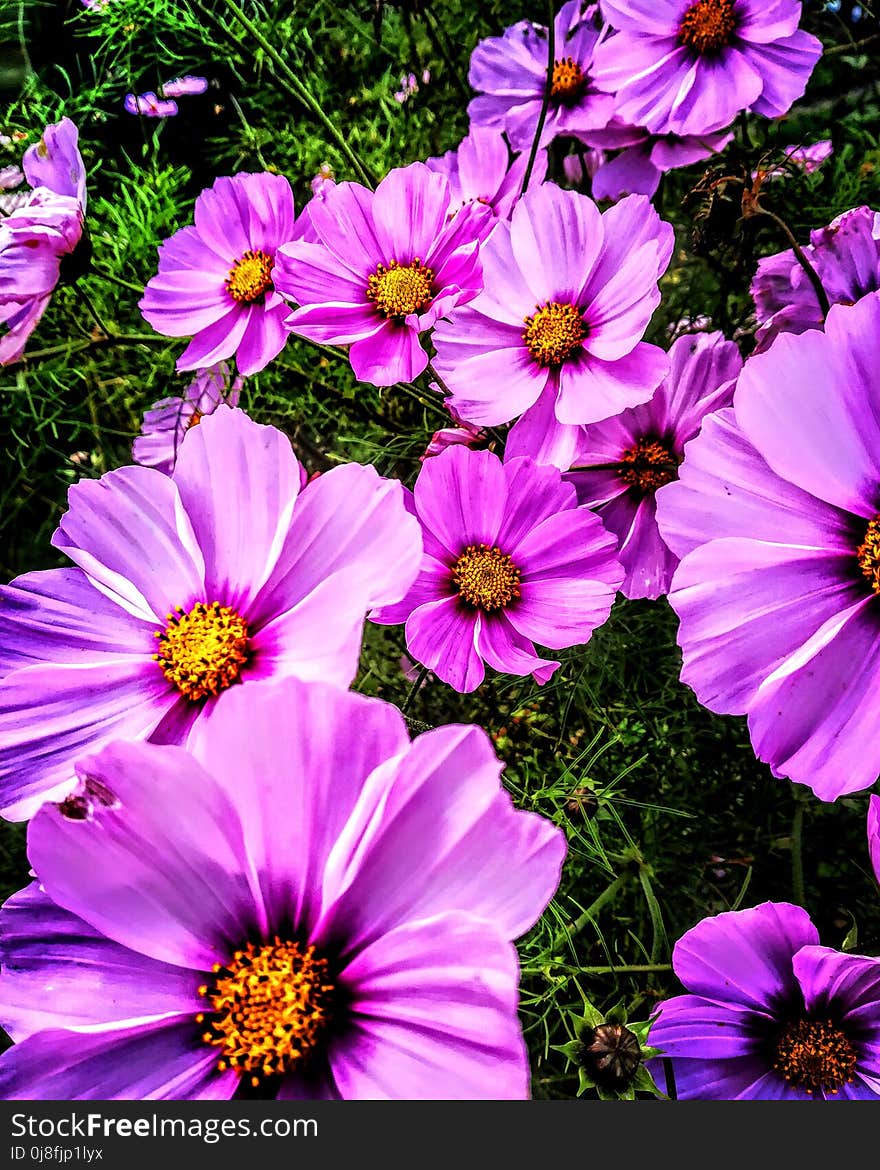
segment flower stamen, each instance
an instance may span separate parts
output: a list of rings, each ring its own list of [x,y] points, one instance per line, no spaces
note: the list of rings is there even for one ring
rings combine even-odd
[[[587,78],[580,66],[571,56],[554,60],[551,85],[551,99],[561,104],[573,104],[582,94],[586,86]]]
[[[869,581],[874,592],[880,594],[880,514],[868,523],[863,541],[856,550],[856,556],[862,575]]]
[[[251,943],[236,951],[225,967],[215,964],[211,983],[198,987],[198,994],[207,1000],[206,1010],[195,1017],[198,1024],[207,1023],[210,1029],[202,1034],[202,1041],[223,1051],[217,1068],[249,1074],[251,1086],[258,1087],[261,1079],[289,1073],[310,1058],[331,1020],[335,987],[329,976],[329,961],[316,955],[315,948],[275,937],[272,942],[258,947]]]
[[[502,553],[501,548],[480,544],[468,546],[453,565],[453,585],[461,598],[468,606],[488,612],[506,607],[512,601],[520,597],[521,573],[508,554]]]
[[[787,1025],[776,1039],[773,1066],[788,1082],[810,1094],[820,1091],[836,1094],[842,1085],[853,1082],[858,1053],[843,1031],[830,1020],[813,1020],[801,1019]]]
[[[432,269],[424,266],[419,258],[415,258],[410,264],[400,264],[393,259],[387,267],[380,263],[368,280],[366,296],[385,317],[402,320],[409,315],[422,312],[430,306],[434,295],[433,283],[435,274]]]
[[[647,494],[678,478],[678,469],[681,459],[667,443],[655,438],[642,437],[620,455],[618,474],[625,483]]]
[[[692,48],[702,55],[714,53],[725,47],[730,43],[737,26],[734,0],[698,0],[685,11],[679,26],[679,44]]]
[[[248,646],[249,633],[246,621],[232,609],[215,601],[211,603],[196,603],[188,613],[178,606],[174,612],[168,614],[168,624],[164,631],[157,631],[155,637],[159,640],[158,653],[153,656],[167,678],[187,698],[193,701],[216,695],[237,681],[249,657]]]
[[[273,286],[271,275],[274,262],[272,257],[262,250],[247,250],[233,266],[225,282],[225,286],[230,295],[236,302],[250,304],[263,301],[265,295]]]
[[[551,301],[536,307],[535,313],[525,319],[525,327],[522,338],[535,362],[540,366],[559,366],[581,347],[588,334],[589,330],[580,310],[573,304]]]

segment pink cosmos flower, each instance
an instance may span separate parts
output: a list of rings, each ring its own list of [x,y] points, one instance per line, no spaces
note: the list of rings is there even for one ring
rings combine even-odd
[[[474,202],[451,217],[452,195],[448,179],[420,162],[390,171],[373,192],[353,182],[340,183],[307,206],[317,242],[297,240],[279,249],[278,290],[300,305],[284,322],[291,332],[318,342],[351,345],[349,355],[356,378],[382,387],[413,379],[425,369],[429,359],[419,337],[454,307],[473,298],[481,288],[480,244],[496,222],[489,208]]]
[[[116,738],[183,744],[214,719],[218,699],[227,688],[290,675],[348,685],[356,672],[364,619],[368,609],[401,599],[417,572],[421,551],[420,527],[404,508],[401,484],[380,478],[372,467],[352,464],[332,468],[301,492],[301,469],[286,437],[274,428],[255,424],[242,410],[222,408],[190,430],[170,476],[150,467],[129,466],[74,485],[53,542],[76,566],[26,574],[0,590],[0,806],[11,819],[29,816],[43,799],[59,799],[71,792],[74,760]]]
[[[482,250],[484,291],[469,304],[456,310],[435,329],[436,371],[451,392],[450,404],[461,417],[478,426],[495,426],[523,415],[508,437],[507,455],[526,455],[566,470],[572,463],[581,425],[596,422],[649,399],[669,367],[664,351],[640,340],[660,299],[658,281],[672,254],[673,231],[643,196],[631,196],[602,213],[589,197],[547,183],[526,193],[514,209],[510,225],[500,222]]]
[[[505,30],[503,36],[483,39],[472,52],[468,83],[481,94],[469,103],[468,113],[472,126],[487,126],[506,133],[514,150],[528,152],[534,137],[546,88],[548,65],[548,29],[527,21],[522,21]],[[554,21],[555,47],[551,94],[540,142],[544,147],[559,135],[581,136],[583,131],[606,125],[614,112],[614,99],[610,94],[599,92],[592,79],[593,56],[601,36],[599,28],[582,14],[580,0],[569,0],[560,9]]]
[[[595,628],[607,619],[623,575],[611,538],[593,512],[578,507],[574,487],[563,482],[558,470],[523,457],[503,464],[494,453],[455,446],[424,462],[407,505],[421,524],[425,549],[418,577],[401,602],[372,611],[369,620],[382,624],[404,624],[408,653],[461,693],[473,691],[484,679],[484,664],[514,676],[531,674],[540,683],[548,681],[560,663],[537,656],[534,643],[556,649],[587,642]]]
[[[783,149],[783,162],[772,167],[752,172],[752,178],[757,179],[760,173],[765,180],[776,177],[784,177],[791,174],[793,170],[800,170],[806,174],[813,174],[833,154],[832,140],[821,140],[805,146],[789,145]]]
[[[678,639],[683,657],[682,677],[705,706],[718,713],[746,715],[754,752],[778,775],[807,786],[823,801],[872,786],[880,772],[880,739],[873,734],[880,717],[880,377],[876,356],[880,322],[880,294],[871,294],[852,307],[832,306],[824,331],[780,335],[767,352],[749,357],[737,382],[733,405],[707,418],[699,435],[687,445],[679,479],[658,491],[657,518],[662,538],[680,558],[668,597],[680,620]]]
[[[208,89],[208,81],[206,77],[186,75],[164,83],[161,88],[164,97],[170,99],[186,96],[193,96],[203,94]]]
[[[6,325],[6,332],[0,338],[0,366],[15,361],[22,356],[29,337],[43,315],[60,277],[61,260],[75,250],[82,236],[86,203],[85,170],[78,146],[78,129],[66,116],[60,122],[47,126],[40,141],[25,150],[22,162],[24,175],[33,190],[0,221],[0,325]]]
[[[617,200],[629,194],[654,195],[664,173],[708,158],[725,147],[733,138],[733,131],[723,131],[697,136],[680,137],[673,134],[652,134],[643,129],[614,121],[608,127],[591,132],[584,137],[591,146],[610,151],[620,151],[594,170],[591,192],[595,199]]]
[[[158,333],[172,337],[193,337],[177,362],[178,371],[200,369],[234,356],[239,373],[246,376],[262,370],[282,349],[288,337],[283,322],[287,308],[274,286],[277,248],[302,232],[305,226],[295,223],[294,197],[286,177],[265,172],[221,177],[195,199],[194,224],[183,228],[159,246],[159,272],[148,282],[139,306],[144,317]]]
[[[514,941],[534,924],[558,885],[566,847],[563,833],[538,814],[516,810],[500,781],[501,765],[485,732],[474,726],[438,727],[410,742],[403,718],[392,705],[320,683],[289,680],[226,692],[211,732],[191,753],[176,747],[118,741],[79,763],[80,789],[60,806],[45,805],[29,826],[28,855],[39,879],[7,901],[2,911],[0,1020],[17,1042],[0,1056],[0,1094],[5,1100],[284,1099],[526,1099],[529,1093],[529,1062],[517,1010],[519,968]]]
[[[329,164],[325,162],[320,165],[316,174],[310,181],[310,188],[314,197],[323,198],[326,193],[331,187],[335,185],[335,176],[333,171]]]
[[[603,41],[595,53],[594,77],[597,88],[615,94],[615,115],[624,121],[647,128],[651,133],[700,136],[727,128],[740,110],[750,110],[767,117],[780,117],[801,97],[822,49],[821,41],[800,29],[801,0],[601,0],[602,14],[619,32]]]
[[[880,213],[862,205],[840,215],[827,226],[811,232],[811,242],[803,250],[819,277],[830,304],[852,305],[866,295],[880,290]],[[823,312],[813,286],[792,249],[760,259],[750,289],[760,327],[756,334],[758,352],[767,349],[777,335],[783,332],[801,333],[808,329],[823,328]]]
[[[123,103],[125,110],[132,115],[139,115],[160,118],[175,116],[178,112],[178,107],[176,101],[159,99],[155,92],[149,91],[138,96],[132,93],[126,94]]]
[[[628,598],[656,598],[667,592],[678,558],[664,542],[656,525],[656,494],[677,478],[685,443],[698,433],[706,415],[730,403],[742,362],[737,346],[717,332],[682,335],[670,346],[670,371],[649,402],[625,411],[611,419],[582,428],[575,468],[565,478],[575,485],[580,503],[595,509],[605,525],[618,539],[618,554],[626,572],[621,592]]]
[[[438,157],[426,159],[426,164],[431,170],[445,174],[449,180],[454,210],[474,201],[487,205],[500,219],[509,219],[513,209],[520,196],[529,153],[525,151],[516,156],[511,164],[509,151],[501,131],[474,125],[456,149]],[[542,149],[537,152],[529,183],[530,188],[541,184],[544,180],[547,168],[547,151]]]
[[[12,164],[0,168],[0,190],[11,190],[17,187],[24,182],[25,175],[19,166]]]
[[[232,373],[226,363],[222,362],[198,372],[182,396],[168,397],[157,402],[146,412],[140,434],[133,442],[132,457],[137,464],[153,467],[168,474],[173,471],[181,444],[191,428],[224,403],[232,407],[237,407],[243,382],[241,377],[233,379]]]

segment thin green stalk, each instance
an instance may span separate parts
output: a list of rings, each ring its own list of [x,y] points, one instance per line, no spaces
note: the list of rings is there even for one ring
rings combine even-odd
[[[653,964],[658,961],[660,954],[668,950],[668,941],[660,907],[652,887],[647,870],[644,866],[639,869],[639,878],[648,908],[652,924],[652,943],[650,955]]]
[[[115,275],[93,262],[91,265],[91,273],[99,276],[103,279],[111,282],[136,293],[140,296],[143,294],[144,286],[133,283]]]
[[[527,190],[536,159],[549,105],[552,89],[553,75],[555,60],[555,16],[553,0],[548,0],[548,58],[547,73],[542,104],[523,179],[521,190],[523,193]]]
[[[432,41],[449,69],[455,83],[466,104],[471,100],[472,94],[462,80],[455,63],[452,58],[447,38],[440,22],[436,20],[430,7],[426,7],[422,15]]]
[[[804,906],[805,900],[804,878],[802,848],[802,837],[805,802],[799,797],[795,797],[796,803],[792,824],[791,835],[792,875],[793,901],[800,906]]]
[[[65,343],[24,354],[21,358],[7,364],[7,368],[13,368],[17,366],[28,366],[53,357],[78,353],[91,349],[108,346],[144,344],[167,345],[169,339],[160,335],[116,335]]]
[[[826,292],[818,274],[794,236],[787,224],[776,214],[761,207],[757,213],[770,218],[784,233],[799,263],[804,270],[816,294],[823,317],[826,318],[831,306]]]
[[[545,974],[547,966],[562,967],[577,975],[595,976],[625,974],[667,973],[673,970],[671,964],[665,963],[656,963],[612,966],[612,965],[599,966],[577,967],[553,960],[540,966],[530,965],[522,967],[522,975],[527,976]]]
[[[551,945],[547,948],[533,961],[533,965],[537,966],[549,959],[584,928],[591,921],[595,919],[601,909],[615,898],[618,893],[629,880],[631,876],[630,872],[625,871],[616,878],[581,915],[558,934]]]
[[[276,77],[280,84],[305,107],[321,124],[341,152],[348,160],[363,183],[370,187],[374,185],[372,176],[351,147],[345,136],[323,110],[319,102],[263,34],[259,28],[245,13],[234,0],[225,0],[227,10],[232,18],[253,38],[276,68]]]
[[[406,715],[412,704],[416,695],[428,676],[430,670],[426,667],[422,666],[416,679],[412,685],[410,690],[406,698],[400,708],[401,714]]]
[[[100,315],[91,299],[82,286],[77,289],[77,294],[83,302],[99,328],[105,336],[109,338],[116,336],[115,331],[109,328]]]

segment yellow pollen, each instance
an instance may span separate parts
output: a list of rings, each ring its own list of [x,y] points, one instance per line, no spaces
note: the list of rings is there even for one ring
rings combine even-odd
[[[417,258],[405,266],[392,259],[388,267],[380,263],[375,272],[368,278],[367,296],[386,317],[403,319],[408,315],[421,312],[430,306],[434,295],[433,285],[434,271],[422,265],[421,260]]]
[[[187,422],[186,427],[187,430],[194,426],[198,425],[201,421],[203,417],[203,413],[195,409]]]
[[[217,694],[238,680],[242,667],[248,660],[248,628],[244,619],[233,610],[216,602],[198,603],[186,614],[181,607],[168,614],[168,625],[164,631],[157,631],[155,635],[159,640],[158,653],[154,655],[167,679],[188,699],[195,701]]]
[[[880,594],[880,514],[868,523],[864,539],[856,551],[857,560],[863,576],[869,581],[874,592]]]
[[[730,43],[737,26],[734,0],[697,0],[684,13],[679,28],[679,44],[695,49],[701,55],[716,52]]]
[[[788,1025],[776,1040],[773,1068],[782,1074],[785,1080],[811,1094],[819,1090],[836,1094],[842,1085],[853,1082],[858,1053],[842,1030],[827,1020],[800,1020]]]
[[[586,85],[586,77],[578,63],[571,57],[554,60],[551,88],[551,98],[562,104],[575,102],[581,95]]]
[[[618,474],[625,483],[646,493],[652,492],[677,478],[680,459],[667,444],[656,439],[640,438],[633,446],[625,450],[620,456]]]
[[[327,960],[316,956],[314,947],[274,937],[274,942],[255,947],[251,942],[235,953],[225,968],[216,969],[211,986],[197,989],[207,1001],[205,1011],[196,1017],[196,1023],[208,1022],[210,1028],[202,1034],[202,1040],[221,1049],[218,1069],[228,1068],[250,1076],[250,1083],[256,1088],[262,1078],[287,1074],[306,1060],[318,1045],[331,1019],[334,991]]]
[[[480,544],[468,546],[453,565],[453,583],[462,600],[470,606],[488,612],[503,608],[521,595],[521,573],[509,556],[496,547]]]
[[[225,287],[234,300],[240,303],[251,304],[262,300],[266,292],[273,288],[271,275],[273,267],[273,258],[265,252],[247,250],[232,267],[225,282]]]
[[[522,337],[533,359],[541,366],[558,366],[580,348],[588,333],[588,327],[579,309],[571,304],[552,301],[537,307],[535,313],[525,319],[525,327]]]

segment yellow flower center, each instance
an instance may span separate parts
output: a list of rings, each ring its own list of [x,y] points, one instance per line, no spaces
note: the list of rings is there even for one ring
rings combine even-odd
[[[380,263],[375,272],[368,278],[367,296],[386,317],[403,319],[408,315],[421,312],[430,306],[434,293],[433,286],[434,272],[423,265],[417,257],[410,264],[402,265],[393,259],[387,267]]]
[[[221,1049],[218,1069],[250,1074],[250,1083],[256,1088],[262,1078],[286,1074],[302,1064],[317,1047],[331,1019],[335,988],[329,976],[328,960],[316,956],[315,948],[275,937],[274,942],[256,947],[251,943],[236,951],[227,966],[214,965],[212,982],[197,989],[206,1002],[206,1010],[196,1016],[196,1023],[207,1023],[210,1029],[202,1034],[202,1040]]]
[[[496,547],[481,544],[468,546],[453,565],[453,583],[461,599],[470,606],[488,612],[506,607],[513,599],[520,598],[521,573],[509,556]]]
[[[737,25],[734,0],[698,0],[684,12],[679,28],[679,44],[695,49],[701,55],[716,52],[730,43]]]
[[[244,619],[233,610],[216,602],[198,603],[186,614],[181,607],[168,614],[168,624],[164,631],[157,631],[155,635],[159,640],[158,653],[153,656],[159,663],[166,677],[186,698],[195,701],[217,694],[238,680],[242,667],[248,660],[248,628]]]
[[[640,438],[636,443],[621,454],[618,470],[618,474],[625,483],[646,493],[652,492],[677,478],[680,457],[672,451],[671,447],[658,439]]]
[[[864,540],[856,551],[857,560],[863,576],[870,582],[872,590],[876,593],[880,593],[880,515],[868,522]]]
[[[836,1094],[841,1086],[853,1081],[857,1060],[856,1050],[842,1030],[827,1020],[800,1020],[788,1025],[777,1038],[773,1066],[787,1081],[809,1093],[824,1091]]]
[[[580,311],[575,305],[553,301],[537,307],[534,314],[525,318],[525,327],[522,337],[533,359],[541,366],[558,366],[580,348],[589,331]]]
[[[586,77],[578,63],[571,57],[554,60],[551,88],[551,99],[563,104],[572,103],[580,97],[586,85]]]
[[[194,426],[198,425],[201,421],[203,417],[203,413],[198,410],[194,410],[187,422],[186,427],[187,430]]]
[[[249,250],[233,265],[225,282],[225,287],[234,300],[240,303],[251,304],[262,300],[267,292],[272,288],[272,278],[273,258],[265,252]]]

